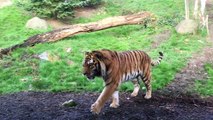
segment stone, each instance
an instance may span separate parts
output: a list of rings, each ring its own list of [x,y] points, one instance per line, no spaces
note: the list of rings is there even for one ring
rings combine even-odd
[[[66,48],[66,52],[69,53],[73,50],[70,48]]]
[[[50,53],[45,51],[45,52],[42,53],[38,55],[35,55],[35,57],[40,59],[43,60],[50,61],[51,62],[55,62],[60,60],[59,56],[50,54]]]
[[[11,0],[0,0],[0,8],[7,7],[7,6],[11,6],[13,4]]]
[[[69,107],[73,107],[77,106],[77,104],[74,100],[70,99],[72,100],[66,101],[62,104],[62,106]]]
[[[37,29],[38,31],[38,29],[42,30],[46,30],[48,27],[48,25],[46,21],[37,17],[35,17],[27,21],[26,25],[25,26],[26,28]]]
[[[49,56],[48,58],[49,54],[48,52],[44,52],[39,55],[38,56],[41,60],[45,60],[49,61]]]
[[[182,34],[187,34],[196,33],[196,32],[198,28],[198,24],[195,20],[187,19],[182,21],[176,26],[175,30],[176,28],[177,33]]]

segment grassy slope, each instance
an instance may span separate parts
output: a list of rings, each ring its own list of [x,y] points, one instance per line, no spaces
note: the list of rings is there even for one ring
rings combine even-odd
[[[96,78],[94,82],[88,82],[81,74],[81,65],[83,58],[84,52],[88,50],[100,49],[105,48],[113,50],[124,50],[139,49],[150,50],[148,52],[152,58],[156,58],[158,55],[158,51],[163,51],[166,57],[160,66],[153,68],[153,87],[155,90],[163,87],[171,81],[176,73],[186,64],[187,58],[191,56],[191,54],[200,49],[203,45],[198,41],[203,39],[199,36],[185,35],[186,36],[178,35],[174,30],[174,26],[183,18],[184,8],[183,1],[165,0],[153,0],[149,1],[145,0],[124,0],[106,0],[108,1],[99,13],[88,19],[84,18],[79,18],[70,22],[75,23],[81,23],[95,21],[110,16],[127,14],[143,10],[152,11],[158,18],[158,24],[154,27],[149,27],[145,29],[143,26],[134,25],[132,26],[124,26],[105,30],[93,33],[89,33],[75,36],[55,43],[47,44],[40,44],[33,47],[23,49],[19,49],[13,52],[11,57],[6,57],[2,60],[0,60],[0,93],[5,93],[28,90],[68,91],[100,91],[103,87],[101,78]],[[0,31],[5,31],[1,35],[0,41],[1,49],[17,43],[35,34],[39,33],[39,31],[30,31],[24,28],[24,24],[30,17],[25,14],[19,9],[14,7],[8,8],[0,9]],[[152,36],[158,34],[164,30],[171,30],[172,34],[168,41],[161,43],[159,47],[155,49],[149,49],[153,41]],[[41,53],[47,51],[60,57],[60,61],[54,62],[42,61],[31,57],[32,55]],[[130,91],[133,87],[130,82],[126,82],[121,87],[122,90]],[[73,49],[71,53],[67,53],[65,49],[69,47]],[[67,63],[69,60],[73,61],[72,66]]]
[[[26,39],[30,36],[40,33],[45,32],[43,31],[30,30],[25,28],[25,24],[31,17],[23,11],[14,6],[10,6],[12,7],[6,7],[2,9],[0,9],[0,32],[0,49],[5,48],[10,46],[21,42]],[[23,62],[17,62],[16,59],[18,56],[16,57],[6,57],[2,60],[0,60],[0,66],[1,64],[0,71],[0,93],[3,92],[13,92],[19,90],[23,90],[24,88],[23,84],[21,83],[20,83],[19,79],[24,75],[28,74],[28,70],[31,69],[26,67],[28,66],[22,66],[27,63]],[[6,66],[9,65],[9,67]]]

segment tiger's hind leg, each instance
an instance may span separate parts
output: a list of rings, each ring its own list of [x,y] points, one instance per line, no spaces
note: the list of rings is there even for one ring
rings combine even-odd
[[[151,87],[150,81],[149,83],[145,84],[146,88],[147,89],[146,94],[144,98],[146,99],[150,99],[151,97],[152,92]]]
[[[134,89],[132,93],[131,92],[131,97],[134,97],[138,95],[139,89],[140,89],[139,78],[132,80],[133,86],[134,84]]]
[[[146,89],[146,94],[144,98],[146,99],[150,99],[151,97],[152,92],[151,83],[151,73],[149,72],[146,76],[142,78],[143,81],[145,85]]]

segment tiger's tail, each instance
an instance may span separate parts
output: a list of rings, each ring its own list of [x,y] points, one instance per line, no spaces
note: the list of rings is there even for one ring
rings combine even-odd
[[[155,61],[151,61],[151,65],[154,66],[155,66],[159,64],[160,64],[160,63],[163,58],[163,53],[161,52],[159,52],[159,56],[160,55],[158,59]]]

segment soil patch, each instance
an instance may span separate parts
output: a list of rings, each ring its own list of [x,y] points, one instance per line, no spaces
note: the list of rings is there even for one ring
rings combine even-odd
[[[104,14],[104,10],[99,6],[97,7],[89,7],[81,8],[77,8],[74,10],[74,14],[75,18],[87,18],[91,17],[96,14]],[[48,19],[46,20],[49,25],[54,29],[59,29],[68,27],[72,24],[66,24],[68,23],[57,20],[53,19],[52,19]]]
[[[103,14],[103,11],[101,7],[99,6],[97,7],[91,7],[77,8],[73,11],[76,11],[74,12],[74,16],[77,18],[84,17],[82,18],[87,18],[91,17],[96,14]]]
[[[71,26],[68,24],[66,24],[58,20],[52,19],[48,19],[46,20],[48,24],[49,25],[54,29],[59,29]]]
[[[153,41],[150,49],[156,49],[161,43],[166,41],[170,38],[171,34],[171,31],[170,30],[166,30],[158,34],[151,37],[152,40],[153,38]]]
[[[130,93],[121,93],[120,98],[120,108],[114,109],[109,107],[109,102],[107,102],[105,106],[100,115],[95,115],[91,114],[90,110],[90,106],[97,98],[99,94],[95,93],[83,93],[79,94],[71,93],[58,93],[36,92],[21,92],[16,94],[4,95],[0,96],[0,119],[3,120],[19,119],[23,120],[27,119],[34,120],[42,119],[47,120],[54,120],[52,119],[61,120],[71,120],[95,119],[107,119],[105,120],[113,119],[120,120],[118,119],[127,120],[131,119],[138,120],[142,119],[147,120],[153,120],[158,119],[169,120],[173,119],[178,120],[187,120],[191,119],[208,120],[213,119],[213,101],[209,102],[204,102],[197,100],[193,98],[183,98],[175,99],[167,97],[160,96],[158,93],[154,93],[152,98],[149,100],[144,99],[141,94],[134,98],[130,98]],[[74,107],[66,107],[62,106],[62,103],[72,98],[78,105]]]

